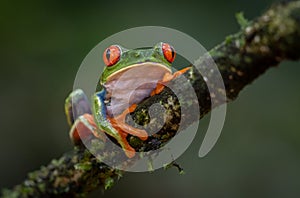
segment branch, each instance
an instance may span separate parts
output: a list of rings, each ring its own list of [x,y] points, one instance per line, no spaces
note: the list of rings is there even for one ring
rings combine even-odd
[[[284,60],[298,60],[300,57],[300,1],[292,1],[275,4],[261,16],[254,21],[248,22],[241,15],[237,15],[238,21],[241,25],[241,29],[238,33],[228,36],[224,41],[208,52],[217,65],[225,84],[225,90],[219,90],[215,93],[208,93],[208,87],[214,86],[213,81],[207,84],[194,67],[184,76],[189,80],[179,88],[184,90],[191,83],[197,94],[201,114],[201,118],[211,110],[211,99],[216,102],[216,106],[235,99],[243,88],[268,69],[277,65]],[[58,160],[53,160],[46,166],[42,166],[39,170],[29,173],[25,181],[21,184],[16,186],[11,190],[3,190],[3,197],[26,197],[31,196],[36,197],[57,195],[58,196],[83,196],[99,187],[106,189],[110,187],[123,175],[122,171],[111,168],[96,159],[88,150],[81,147],[75,147],[73,151],[63,154]],[[147,151],[158,148],[163,145],[175,135],[178,128],[180,119],[184,120],[184,125],[187,126],[194,122],[197,116],[189,115],[180,116],[180,106],[177,98],[170,89],[164,89],[164,91],[158,95],[151,97],[139,104],[136,110],[132,115],[135,122],[141,125],[149,124],[147,127],[157,127],[158,122],[153,123],[149,123],[148,107],[158,102],[166,108],[167,116],[166,123],[160,132],[150,137],[145,142],[133,137],[130,137],[129,142],[137,151]],[[212,64],[210,57],[206,53],[198,62],[201,68],[205,70],[209,64]],[[93,147],[100,150],[105,144],[97,141]],[[213,80],[216,76],[215,72],[210,72],[208,78]],[[190,101],[183,105],[188,106],[193,105],[198,101]],[[102,158],[108,159],[112,156],[102,152]],[[225,94],[227,97],[227,101],[218,99]]]

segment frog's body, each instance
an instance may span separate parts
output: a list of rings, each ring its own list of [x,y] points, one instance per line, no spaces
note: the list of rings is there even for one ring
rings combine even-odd
[[[121,114],[125,109],[134,104],[137,104],[144,100],[145,98],[150,96],[152,91],[155,89],[159,80],[163,79],[164,75],[167,73],[171,74],[171,70],[168,68],[157,63],[142,63],[140,64],[136,64],[135,66],[123,71],[116,74],[109,79],[107,81],[104,86],[107,92],[107,99],[111,100],[110,105],[107,106],[107,112],[109,116]],[[114,96],[111,98],[110,95]]]
[[[171,69],[171,64],[175,57],[175,51],[171,46],[165,43],[159,43],[152,48],[148,48],[129,50],[123,48],[117,45],[113,45],[106,49],[103,55],[104,62],[107,66],[102,74],[100,82],[102,89],[94,94],[93,99],[92,110],[86,107],[87,101],[86,97],[82,91],[76,90],[67,98],[65,107],[68,120],[73,127],[71,128],[70,135],[75,143],[79,143],[80,139],[92,134],[97,137],[101,138],[101,131],[103,131],[117,140],[123,149],[128,157],[134,157],[135,151],[129,144],[126,139],[127,135],[130,134],[138,137],[142,140],[146,140],[149,134],[144,130],[135,128],[125,123],[125,118],[127,114],[135,110],[136,105],[151,95],[157,94],[163,90],[164,84],[186,71],[188,68],[172,74]],[[90,115],[92,111],[94,118]]]

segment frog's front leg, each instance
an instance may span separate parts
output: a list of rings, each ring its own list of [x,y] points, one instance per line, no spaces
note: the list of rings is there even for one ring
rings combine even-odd
[[[157,86],[151,93],[151,96],[158,94],[163,90],[165,86],[164,84],[168,83],[169,82],[179,76],[183,74],[189,70],[190,68],[191,67],[186,67],[188,68],[185,68],[174,73],[175,74],[166,73],[161,81],[158,81]]]
[[[104,102],[106,97],[106,91],[104,88],[102,91],[95,93],[93,101],[93,111],[99,128],[109,135],[116,139],[123,149],[124,150],[127,157],[132,158],[135,154],[135,150],[131,147],[126,138],[128,134],[131,134],[138,137],[143,140],[146,140],[148,136],[147,132],[144,130],[138,129],[131,126],[125,123],[125,118],[128,113],[132,112],[135,108],[135,105],[130,108],[126,110],[120,115],[117,116],[113,118],[108,117],[106,107]]]
[[[93,117],[91,114],[91,110],[88,99],[82,90],[79,89],[75,90],[66,98],[65,103],[65,113],[67,118],[68,124],[69,124],[71,128],[69,134],[70,138],[76,146],[77,145],[81,145],[82,143],[82,139],[87,139],[91,137],[95,136],[103,140],[105,140],[103,135],[102,137],[100,133],[99,133]]]

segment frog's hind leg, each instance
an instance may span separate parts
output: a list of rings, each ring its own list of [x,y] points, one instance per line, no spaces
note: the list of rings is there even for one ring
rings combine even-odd
[[[90,114],[83,114],[76,119],[70,130],[69,134],[70,138],[73,142],[76,145],[80,145],[82,142],[83,141],[87,140],[93,137],[96,137],[105,141],[105,139],[101,134],[103,133],[98,133],[98,129],[95,123],[93,116]]]
[[[126,123],[125,121],[127,114],[131,113],[135,110],[137,105],[135,104],[134,104],[125,110],[119,115],[112,118],[108,118],[113,127],[128,134],[130,134],[138,137],[142,140],[146,140],[148,137],[148,133],[144,130],[133,127],[127,124]]]
[[[128,158],[131,158],[135,156],[135,151],[128,142],[126,138],[128,134],[126,133],[120,132],[121,141],[118,141],[121,146],[123,149],[125,153]]]
[[[68,124],[69,124],[71,128],[69,134],[70,138],[73,142],[76,146],[77,145],[81,144],[82,140],[83,139],[87,139],[87,138],[95,136],[99,138],[104,139],[100,135],[97,130],[98,130],[93,117],[91,114],[92,113],[89,102],[87,97],[82,90],[78,89],[72,92],[67,98],[65,102],[65,113],[67,118]]]
[[[174,73],[175,74],[166,73],[161,81],[158,81],[157,86],[151,93],[151,96],[159,94],[163,90],[165,86],[164,84],[168,83],[169,82],[179,76],[183,74],[189,70],[190,68],[191,67],[186,67],[188,68],[185,68]]]

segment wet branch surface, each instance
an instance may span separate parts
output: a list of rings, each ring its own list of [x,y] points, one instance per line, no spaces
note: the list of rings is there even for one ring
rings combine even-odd
[[[167,115],[161,130],[156,134],[149,137],[146,141],[142,141],[132,136],[127,139],[137,151],[147,151],[159,148],[172,138],[176,133],[181,120],[181,127],[186,127],[209,112],[212,108],[211,101],[214,101],[214,107],[233,100],[237,97],[240,91],[268,69],[277,65],[284,60],[298,60],[300,57],[300,1],[291,1],[276,4],[269,8],[264,14],[252,21],[248,22],[239,15],[238,20],[241,25],[241,29],[238,33],[228,36],[223,42],[212,49],[197,61],[197,68],[201,68],[203,72],[212,64],[216,64],[223,78],[225,86],[225,90],[214,84],[218,72],[211,70],[206,72],[202,76],[194,66],[190,71],[183,75],[188,79],[179,83],[178,91],[184,90],[190,85],[192,85],[198,97],[198,101],[192,100],[185,100],[179,104],[178,95],[174,95],[171,89],[166,89],[158,95],[149,98],[139,104],[136,110],[132,115],[133,120],[140,125],[147,125],[148,130],[162,126],[159,121],[152,122],[149,117],[148,108],[153,104],[158,103],[164,106]],[[48,165],[44,166],[37,170],[28,174],[24,182],[16,186],[12,189],[3,191],[3,197],[51,197],[55,196],[62,197],[85,196],[89,192],[99,188],[106,189],[110,187],[122,176],[124,172],[112,168],[97,160],[96,157],[83,147],[75,147],[73,151],[63,154],[60,158],[52,160]],[[101,151],[106,144],[98,140],[92,144],[95,150],[100,150],[99,154],[102,159],[109,159],[114,155]],[[190,114],[180,115],[183,108],[190,108],[194,105],[199,105],[200,111],[200,115],[195,115],[192,111]],[[214,88],[214,92],[209,92],[207,88]],[[124,153],[113,153],[120,156]],[[190,96],[185,94],[185,99]]]

